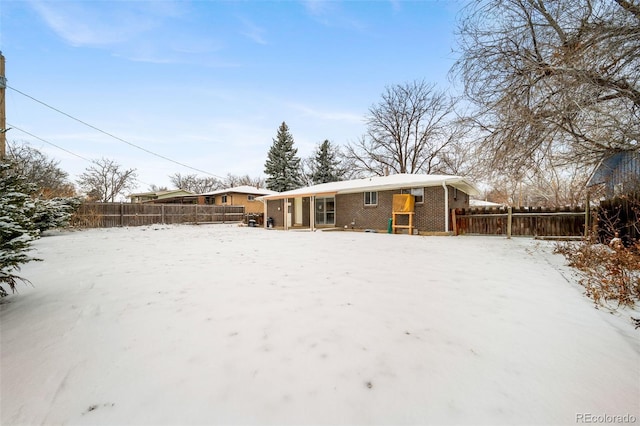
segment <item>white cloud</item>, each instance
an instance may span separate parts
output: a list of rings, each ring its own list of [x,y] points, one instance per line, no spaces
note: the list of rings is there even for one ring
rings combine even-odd
[[[73,46],[105,46],[122,43],[140,34],[157,27],[169,12],[165,9],[154,9],[142,8],[136,3],[137,7],[123,7],[125,3],[110,2],[107,8],[94,6],[101,3],[75,2],[46,2],[37,0],[29,3],[50,28],[60,37]]]
[[[315,20],[325,26],[330,27],[344,28],[353,30],[362,31],[366,29],[366,25],[361,21],[351,17],[340,6],[340,2],[329,0],[304,0],[303,4],[309,15]]]
[[[339,2],[332,0],[303,0],[302,2],[305,8],[309,14],[316,16],[322,16],[331,14],[336,13],[339,9]]]
[[[248,19],[244,17],[239,17],[240,20],[244,28],[239,32],[243,35],[255,42],[262,45],[267,45],[268,43],[264,36],[265,31],[264,28],[258,26],[254,23]]]
[[[177,63],[198,64],[214,68],[238,67],[238,63],[213,55],[226,47],[225,43],[207,33],[198,33],[197,27],[189,27],[189,12],[182,3],[171,1],[111,2],[49,2],[41,0],[31,0],[30,4],[50,29],[68,44],[77,47],[99,48],[109,50],[113,56],[127,59],[132,61],[159,64],[172,64]],[[252,30],[255,38],[261,33],[258,27],[253,26]]]

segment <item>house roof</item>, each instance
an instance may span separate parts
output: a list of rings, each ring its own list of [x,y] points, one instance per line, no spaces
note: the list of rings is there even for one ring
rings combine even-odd
[[[223,194],[234,193],[239,193],[257,195],[269,195],[278,194],[278,192],[269,190],[264,188],[259,188],[251,186],[246,185],[240,186],[218,190],[201,194],[198,195],[206,195],[206,196]]]
[[[417,187],[424,187],[441,186],[445,181],[447,185],[457,188],[471,195],[477,195],[480,191],[470,182],[461,176],[441,175],[411,174],[398,174],[387,176],[380,176],[361,179],[335,182],[320,184],[260,197],[258,199],[271,200],[312,196],[325,195],[345,194],[369,191],[378,191]]]
[[[130,194],[127,198],[140,197],[156,197],[160,198],[163,197],[172,196],[176,194],[181,194],[190,195],[194,193],[184,190],[178,189],[174,189],[176,190],[156,191]]]

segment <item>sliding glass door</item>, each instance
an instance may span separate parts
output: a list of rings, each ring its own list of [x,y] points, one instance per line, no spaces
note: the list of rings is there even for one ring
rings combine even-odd
[[[315,221],[316,225],[335,225],[335,197],[326,197],[324,198],[316,198],[316,202]]]

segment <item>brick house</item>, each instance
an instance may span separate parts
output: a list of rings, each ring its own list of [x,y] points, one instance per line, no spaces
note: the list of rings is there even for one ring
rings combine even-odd
[[[168,204],[191,204],[225,206],[243,206],[245,214],[255,214],[259,215],[263,213],[263,202],[256,200],[259,197],[278,193],[267,189],[250,186],[238,186],[200,194],[195,194],[188,191],[178,190],[132,194],[129,196],[134,203],[141,202]]]
[[[127,197],[131,199],[131,203],[182,203],[182,198],[196,195],[192,192],[178,189],[174,190],[158,191],[131,194]]]
[[[225,206],[244,206],[245,210],[245,214],[258,214],[263,213],[263,203],[257,200],[258,197],[269,195],[277,194],[277,192],[262,188],[258,188],[251,186],[239,186],[210,192],[197,195],[198,199],[198,204],[203,204]]]
[[[329,228],[386,231],[392,218],[393,224],[407,229],[410,216],[412,219],[412,229],[408,232],[425,234],[432,233],[447,233],[451,230],[450,217],[451,211],[456,208],[465,208],[469,206],[469,196],[478,194],[476,187],[464,178],[459,176],[406,174],[393,175],[321,184],[275,194],[258,197],[264,204],[264,216],[273,219],[273,227],[283,229],[300,228],[304,229]],[[395,216],[393,208],[395,194],[411,198],[411,211]]]

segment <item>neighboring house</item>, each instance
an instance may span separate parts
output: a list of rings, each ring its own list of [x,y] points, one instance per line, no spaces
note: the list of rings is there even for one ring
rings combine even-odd
[[[278,194],[277,192],[266,189],[249,186],[239,186],[197,195],[198,200],[198,204],[240,206],[244,206],[245,210],[245,214],[259,214],[264,212],[264,204],[256,198],[268,195]]]
[[[313,230],[317,228],[333,228],[361,230],[387,230],[393,215],[394,194],[407,194],[412,196],[413,232],[426,233],[450,232],[450,215],[452,209],[469,207],[469,195],[478,195],[480,191],[471,183],[461,176],[405,174],[395,175],[327,183],[260,197],[264,204],[265,216],[272,219],[274,227],[286,229],[295,228],[305,228]],[[266,226],[271,221],[264,221]]]
[[[195,194],[188,191],[177,189],[179,190],[173,190],[150,192],[131,194],[127,197],[131,199],[131,203],[144,203],[148,202],[163,203],[181,203],[182,198],[186,196],[192,196]]]
[[[469,207],[475,208],[488,207],[502,207],[505,205],[499,203],[491,202],[483,200],[474,199],[470,199],[469,202]]]
[[[621,151],[613,154],[605,158],[600,162],[587,184],[588,187],[603,184],[605,187],[605,195],[609,198],[634,191],[640,189],[640,151]]]

